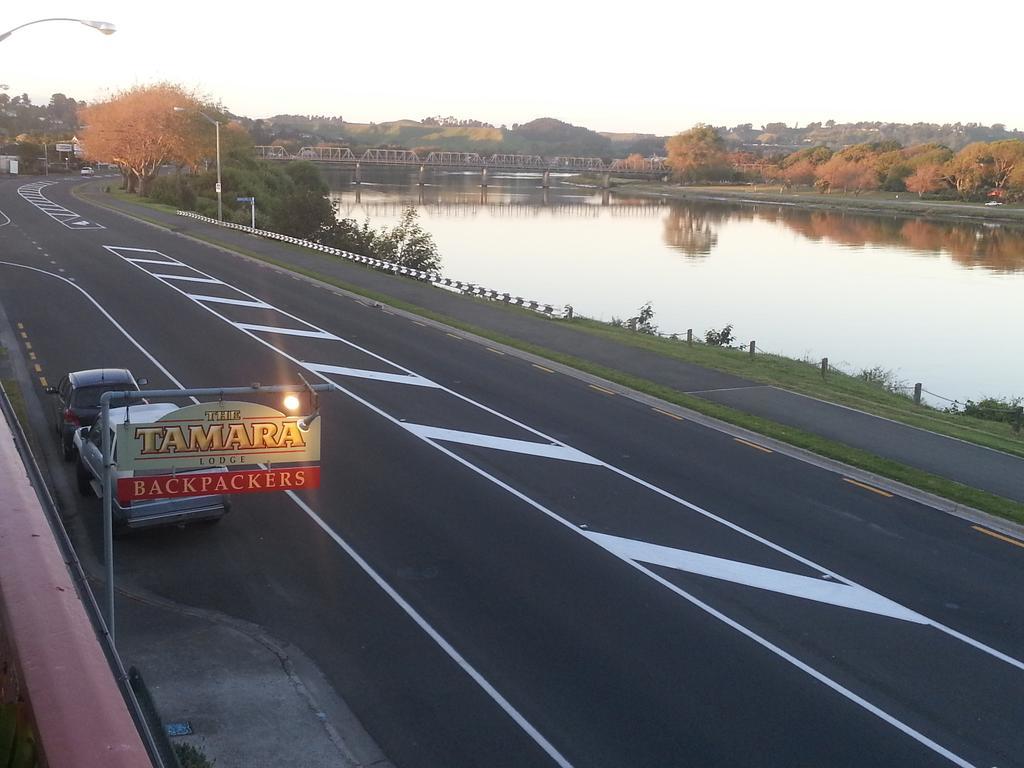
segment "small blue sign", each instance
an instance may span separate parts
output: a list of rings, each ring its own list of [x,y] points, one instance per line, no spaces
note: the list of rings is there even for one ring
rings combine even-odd
[[[237,197],[236,200],[238,202],[245,202],[250,203],[254,202],[254,197]]]
[[[193,732],[191,724],[188,720],[183,722],[173,723],[167,723],[166,726],[167,735],[173,737],[191,735]]]

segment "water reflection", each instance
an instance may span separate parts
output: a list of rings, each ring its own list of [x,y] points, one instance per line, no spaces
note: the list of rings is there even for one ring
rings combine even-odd
[[[712,216],[708,216],[705,212],[693,206],[685,206],[673,205],[663,222],[663,235],[665,243],[669,246],[680,250],[688,256],[702,256],[710,254],[718,241],[718,233],[711,225]]]
[[[739,340],[757,339],[759,348],[814,360],[826,356],[852,371],[879,366],[946,396],[976,398],[982,394],[1016,396],[1024,392],[1024,359],[1006,355],[1004,329],[1024,324],[1019,296],[1024,292],[1024,230],[1012,227],[802,210],[778,204],[749,205],[602,194],[602,190],[568,185],[564,179],[545,190],[540,176],[491,177],[483,190],[477,173],[427,173],[421,186],[416,172],[365,173],[362,185],[352,185],[351,174],[333,171],[329,179],[339,216],[369,222],[373,227],[394,226],[407,205],[417,205],[425,226],[440,247],[443,274],[556,305],[571,304],[579,314],[602,319],[633,316],[650,299],[660,328],[667,331],[704,330],[732,323]]]
[[[484,211],[489,217],[534,219],[550,216],[567,219],[624,218],[648,218],[660,220],[664,245],[687,256],[704,258],[713,254],[719,242],[720,228],[743,222],[765,222],[799,234],[804,240],[862,248],[886,247],[928,254],[947,254],[960,266],[991,270],[998,273],[1024,271],[1024,228],[981,223],[951,222],[800,209],[774,204],[747,205],[701,201],[670,201],[659,198],[610,195],[608,191],[560,184],[543,188],[540,174],[489,176],[487,187],[482,187],[480,174],[472,172],[429,173],[424,184],[417,184],[417,175],[400,170],[367,172],[364,183],[353,184],[350,172],[335,170],[327,174],[339,215],[345,218],[395,220],[407,205],[415,205],[430,217],[474,218]]]

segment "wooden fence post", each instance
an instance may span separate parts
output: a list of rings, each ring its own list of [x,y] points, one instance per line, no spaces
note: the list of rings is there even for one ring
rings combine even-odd
[[[914,394],[913,398],[915,404],[920,405],[922,397],[922,383],[916,383],[914,387]]]
[[[821,374],[823,379],[825,379],[828,371],[829,363],[827,357],[823,357],[821,361]]]
[[[752,340],[749,344],[749,354],[752,359],[755,356],[756,342]]]
[[[687,344],[692,347],[693,341],[693,332],[692,328],[687,330]]]

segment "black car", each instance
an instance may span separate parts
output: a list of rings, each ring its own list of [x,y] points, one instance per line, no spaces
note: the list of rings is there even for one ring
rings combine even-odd
[[[71,372],[62,377],[57,387],[48,387],[46,391],[56,396],[54,410],[55,429],[59,438],[64,460],[73,459],[73,436],[77,428],[93,425],[99,415],[101,394],[108,391],[138,391],[141,384],[148,383],[146,379],[136,380],[128,369],[104,368]],[[111,402],[113,407],[124,403]]]

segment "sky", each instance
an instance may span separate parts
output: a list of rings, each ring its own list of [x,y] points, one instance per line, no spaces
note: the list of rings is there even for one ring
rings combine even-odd
[[[1019,98],[1016,56],[1004,33],[1022,28],[1024,5],[1020,0],[991,0],[975,10],[944,0],[864,0],[854,3],[793,0],[782,5],[746,2],[595,2],[522,0],[499,4],[438,0],[428,3],[305,3],[298,7],[230,2],[52,1],[44,13],[8,8],[1,12],[0,32],[48,15],[114,22],[118,31],[110,37],[75,23],[49,22],[24,28],[0,43],[0,80],[10,96],[27,92],[35,103],[46,102],[55,91],[86,102],[102,100],[122,89],[164,80],[194,89],[238,114],[256,118],[284,113],[338,115],[353,123],[443,115],[509,125],[548,116],[600,131],[674,134],[700,122],[716,125],[861,121],[1002,124],[1024,130],[1024,100]]]

